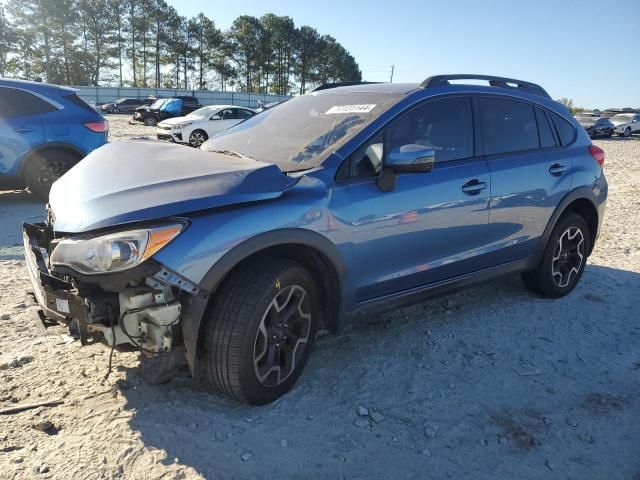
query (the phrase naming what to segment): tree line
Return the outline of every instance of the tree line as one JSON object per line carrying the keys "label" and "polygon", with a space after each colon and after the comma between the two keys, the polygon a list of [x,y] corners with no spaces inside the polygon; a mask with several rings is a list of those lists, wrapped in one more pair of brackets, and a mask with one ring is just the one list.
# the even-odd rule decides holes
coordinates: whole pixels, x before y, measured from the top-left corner
{"label": "tree line", "polygon": [[182,16],[163,0],[9,0],[4,7],[0,3],[0,75],[29,79],[41,78],[49,83],[72,85],[97,85],[222,90],[233,88],[240,91],[282,94],[303,93],[311,87],[322,83],[361,80],[361,72],[355,59],[336,39],[309,26],[297,27],[290,17],[267,14],[259,18],[245,15],[237,17],[228,30],[224,31],[217,27],[212,19],[201,13],[192,19]]}

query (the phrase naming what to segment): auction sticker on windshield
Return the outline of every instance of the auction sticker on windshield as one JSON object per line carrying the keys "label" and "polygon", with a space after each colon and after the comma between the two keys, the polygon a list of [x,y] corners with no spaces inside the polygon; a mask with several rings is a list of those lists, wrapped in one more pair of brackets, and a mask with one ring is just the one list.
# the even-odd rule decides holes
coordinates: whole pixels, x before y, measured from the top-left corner
{"label": "auction sticker on windshield", "polygon": [[376,106],[376,104],[361,104],[359,105],[347,105],[333,106],[324,113],[326,114],[330,114],[353,113],[368,113],[373,110]]}

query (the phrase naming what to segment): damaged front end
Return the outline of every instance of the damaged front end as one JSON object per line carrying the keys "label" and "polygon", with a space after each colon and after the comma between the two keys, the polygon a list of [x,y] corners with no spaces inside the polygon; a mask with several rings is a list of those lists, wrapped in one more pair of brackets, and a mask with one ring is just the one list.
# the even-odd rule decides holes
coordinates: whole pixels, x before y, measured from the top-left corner
{"label": "damaged front end", "polygon": [[27,268],[33,288],[32,296],[39,305],[38,315],[45,327],[61,323],[67,325],[71,333],[80,338],[83,345],[100,342],[121,350],[139,350],[147,356],[178,350],[184,345],[179,324],[184,303],[188,304],[200,293],[198,286],[168,269],[150,257],[180,233],[188,225],[177,221],[165,225],[145,227],[114,233],[110,232],[100,235],[66,237],[54,234],[51,224],[23,224],[23,236]]}

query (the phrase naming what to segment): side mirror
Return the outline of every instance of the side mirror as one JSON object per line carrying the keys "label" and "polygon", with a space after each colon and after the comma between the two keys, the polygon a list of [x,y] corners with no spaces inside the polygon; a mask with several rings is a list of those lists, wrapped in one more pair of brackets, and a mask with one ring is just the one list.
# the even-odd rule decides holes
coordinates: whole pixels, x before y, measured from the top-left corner
{"label": "side mirror", "polygon": [[391,169],[396,172],[430,172],[433,168],[435,157],[435,153],[434,149],[415,144],[407,144],[399,147],[395,147],[388,155],[384,162],[384,166]]}

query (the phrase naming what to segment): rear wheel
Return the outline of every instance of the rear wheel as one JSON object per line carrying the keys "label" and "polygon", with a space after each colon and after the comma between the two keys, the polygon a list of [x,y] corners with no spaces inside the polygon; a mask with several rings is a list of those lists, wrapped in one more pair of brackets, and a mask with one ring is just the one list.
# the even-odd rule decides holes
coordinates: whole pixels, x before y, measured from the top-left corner
{"label": "rear wheel", "polygon": [[199,148],[208,138],[207,134],[204,130],[198,129],[192,132],[189,137],[189,144],[194,147]]}
{"label": "rear wheel", "polygon": [[78,157],[65,151],[57,150],[35,153],[27,164],[24,175],[27,186],[31,193],[46,202],[49,197],[49,192],[53,183],[63,175],[74,165],[79,161]]}
{"label": "rear wheel", "polygon": [[147,126],[155,126],[157,125],[157,121],[155,117],[149,116],[144,119],[144,124]]}
{"label": "rear wheel", "polygon": [[568,294],[574,289],[581,277],[585,268],[588,254],[591,248],[589,227],[585,221],[579,214],[569,213],[563,216],[555,227],[550,236],[541,261],[536,269],[522,274],[523,283],[531,290],[548,297],[557,298]]}
{"label": "rear wheel", "polygon": [[270,403],[286,393],[294,384],[304,368],[316,334],[318,321],[318,298],[316,285],[307,270],[297,263],[287,259],[262,258],[242,267],[228,278],[214,299],[204,329],[202,349],[202,366],[207,380],[216,390],[236,399],[257,405]]}

